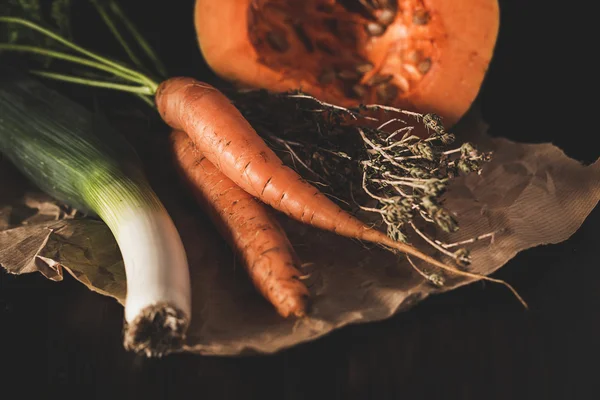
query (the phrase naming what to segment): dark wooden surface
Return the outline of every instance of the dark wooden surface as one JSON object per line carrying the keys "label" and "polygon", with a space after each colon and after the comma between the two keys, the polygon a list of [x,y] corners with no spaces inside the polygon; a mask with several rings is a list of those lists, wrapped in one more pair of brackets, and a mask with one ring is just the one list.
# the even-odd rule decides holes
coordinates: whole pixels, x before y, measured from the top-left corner
{"label": "dark wooden surface", "polygon": [[[121,344],[122,309],[114,301],[92,293],[69,277],[62,283],[51,282],[36,274],[16,277],[0,273],[0,398],[48,398],[52,395],[78,394],[83,399],[141,398],[266,399],[452,399],[592,399],[600,397],[596,365],[599,357],[600,259],[598,255],[600,212],[599,206],[571,239],[558,245],[544,246],[523,252],[494,275],[512,283],[531,305],[527,312],[501,287],[479,283],[427,300],[410,311],[383,322],[345,328],[322,339],[269,357],[223,358],[172,356],[162,360],[147,360],[122,351]],[[551,9],[546,2],[501,1],[502,26],[495,57],[480,96],[485,116],[492,127],[492,133],[523,141],[556,143],[569,155],[586,163],[598,158],[600,151],[591,141],[597,134],[596,111],[583,104],[581,93],[590,92],[593,105],[597,86],[593,78],[595,65],[585,47],[591,45],[593,24],[584,21],[586,12],[575,7]],[[191,0],[164,3],[132,0],[122,2],[158,46],[174,74],[187,74],[207,79],[211,77],[201,59],[193,35]],[[19,397],[8,393],[9,386],[21,390]],[[144,15],[136,14],[145,3]]]}

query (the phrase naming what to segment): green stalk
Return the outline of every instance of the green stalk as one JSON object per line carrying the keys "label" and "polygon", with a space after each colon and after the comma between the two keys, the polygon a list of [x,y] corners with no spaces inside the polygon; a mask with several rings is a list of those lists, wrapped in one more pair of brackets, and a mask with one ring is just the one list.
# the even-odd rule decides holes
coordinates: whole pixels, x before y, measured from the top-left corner
{"label": "green stalk", "polygon": [[[67,39],[40,26],[33,22],[24,19],[11,17],[0,17],[0,22],[9,23],[13,23],[21,25],[38,32],[74,50],[79,53],[108,66],[113,68],[114,70],[122,72],[140,79],[142,81],[147,85],[151,93],[154,94],[158,88],[158,84],[142,73],[123,66],[118,63],[87,50],[82,47],[75,44]],[[74,82],[79,83],[85,84],[82,82]]]}
{"label": "green stalk", "polygon": [[144,84],[144,81],[139,78],[123,72],[101,63],[76,56],[67,53],[49,50],[34,46],[10,44],[6,43],[0,43],[0,51],[5,50],[9,51],[31,53],[62,60],[89,67],[111,73],[126,80],[137,83]]}
{"label": "green stalk", "polygon": [[120,7],[117,1],[113,0],[109,0],[109,6],[113,13],[118,16],[145,53],[148,58],[152,61],[156,70],[161,77],[165,78],[169,76],[166,68],[152,47],[129,18],[127,16]]}
{"label": "green stalk", "polygon": [[93,5],[109,29],[123,48],[129,57],[135,65],[139,68],[143,68],[142,64],[135,54],[131,49],[120,33],[102,5],[96,0],[90,0]]}
{"label": "green stalk", "polygon": [[145,86],[133,86],[95,80],[57,73],[50,72],[39,70],[31,70],[30,72],[35,75],[56,80],[80,84],[88,86],[105,88],[132,93],[144,95],[152,95],[153,93],[149,87]]}

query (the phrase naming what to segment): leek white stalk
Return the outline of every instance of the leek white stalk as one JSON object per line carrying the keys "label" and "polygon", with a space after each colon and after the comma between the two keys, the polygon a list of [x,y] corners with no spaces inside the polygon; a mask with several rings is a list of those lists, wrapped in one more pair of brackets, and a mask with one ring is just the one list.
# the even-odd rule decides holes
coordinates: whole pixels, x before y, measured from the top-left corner
{"label": "leek white stalk", "polygon": [[148,354],[161,355],[181,345],[191,316],[191,290],[187,258],[179,235],[171,218],[147,181],[136,153],[130,146],[105,120],[28,76],[0,66],[0,151],[29,179],[52,196],[74,207],[98,216],[108,225],[120,248],[124,263],[127,281],[125,347]]}

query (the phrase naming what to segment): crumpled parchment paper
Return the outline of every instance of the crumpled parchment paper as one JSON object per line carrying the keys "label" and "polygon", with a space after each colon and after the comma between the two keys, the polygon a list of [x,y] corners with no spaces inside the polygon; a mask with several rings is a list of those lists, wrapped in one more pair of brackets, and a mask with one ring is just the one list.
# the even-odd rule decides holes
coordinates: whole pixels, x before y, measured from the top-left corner
{"label": "crumpled parchment paper", "polygon": [[[347,324],[381,320],[408,309],[431,294],[451,290],[471,281],[460,278],[449,279],[443,288],[434,287],[414,271],[404,258],[398,258],[388,251],[310,228],[281,217],[282,223],[310,275],[308,282],[313,298],[309,317],[298,320],[284,320],[254,291],[243,269],[211,224],[179,184],[166,156],[155,150],[139,151],[147,166],[150,180],[171,214],[180,232],[188,253],[193,285],[193,317],[184,351],[216,355],[233,355],[275,352],[299,343],[315,339]],[[484,151],[494,150],[494,160],[485,166],[481,177],[474,174],[456,179],[445,196],[447,209],[455,213],[460,225],[459,232],[442,238],[451,243],[495,231],[494,241],[481,240],[471,246],[473,261],[470,271],[486,275],[493,273],[519,252],[538,245],[558,243],[567,239],[578,229],[600,199],[600,160],[589,166],[582,165],[551,144],[522,144],[503,139],[493,139],[485,134],[487,127],[476,115],[454,130],[460,141],[471,140]],[[118,248],[108,229],[101,221],[85,218],[63,207],[27,184],[6,161],[0,160],[0,264],[10,272],[16,274],[38,271],[54,281],[62,280],[63,268],[91,289],[123,303],[126,292],[124,271]],[[507,289],[505,301],[517,301]],[[145,142],[142,132],[137,138],[139,146]],[[164,150],[164,144],[155,148]]]}

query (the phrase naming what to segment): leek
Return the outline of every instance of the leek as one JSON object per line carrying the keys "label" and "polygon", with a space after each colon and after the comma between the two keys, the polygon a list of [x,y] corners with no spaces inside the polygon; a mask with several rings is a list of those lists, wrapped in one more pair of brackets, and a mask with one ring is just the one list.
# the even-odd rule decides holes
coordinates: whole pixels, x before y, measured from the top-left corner
{"label": "leek", "polygon": [[126,329],[124,343],[126,348],[143,352],[149,356],[159,356],[182,345],[191,315],[191,290],[187,258],[179,235],[168,213],[148,183],[134,149],[102,118],[39,82],[33,77],[2,67],[0,71],[0,150],[23,174],[40,188],[60,201],[97,216],[105,222],[115,237],[123,258],[127,281],[127,294],[125,308]]}

